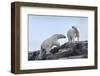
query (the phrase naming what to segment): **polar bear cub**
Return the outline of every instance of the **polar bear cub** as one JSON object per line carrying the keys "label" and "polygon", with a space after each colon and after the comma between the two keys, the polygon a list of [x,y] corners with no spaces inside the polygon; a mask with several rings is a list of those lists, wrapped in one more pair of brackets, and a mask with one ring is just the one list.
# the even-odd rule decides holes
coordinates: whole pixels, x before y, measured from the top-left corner
{"label": "polar bear cub", "polygon": [[43,42],[41,45],[41,50],[40,51],[39,58],[40,60],[43,56],[44,52],[47,54],[49,54],[49,53],[53,46],[55,46],[59,47],[60,45],[61,44],[57,41],[60,39],[65,38],[67,37],[62,34],[55,34],[45,40]]}
{"label": "polar bear cub", "polygon": [[78,28],[74,26],[72,26],[72,27],[69,31],[68,29],[67,35],[69,43],[70,42],[75,41],[76,37],[78,42],[79,41],[79,37],[80,33]]}

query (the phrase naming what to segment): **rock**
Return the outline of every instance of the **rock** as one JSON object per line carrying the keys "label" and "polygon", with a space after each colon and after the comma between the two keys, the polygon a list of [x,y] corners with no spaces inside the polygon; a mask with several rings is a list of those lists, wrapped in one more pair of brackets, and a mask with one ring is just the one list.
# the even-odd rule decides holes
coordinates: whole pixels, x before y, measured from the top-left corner
{"label": "rock", "polygon": [[67,48],[65,49],[69,48],[73,48],[76,44],[73,42],[66,42],[68,43],[64,43],[60,48],[60,49]]}
{"label": "rock", "polygon": [[68,59],[79,59],[84,58],[84,55],[79,55],[77,56],[73,56],[65,57]]}
{"label": "rock", "polygon": [[39,54],[39,49],[38,51],[30,52],[28,54],[28,60],[30,61],[31,60],[35,60],[36,58]]}
{"label": "rock", "polygon": [[[54,54],[56,58],[57,59],[65,57],[64,58],[66,57],[68,60],[68,56],[70,59],[74,58],[72,59],[79,58],[87,58],[88,56],[88,41],[81,41],[77,42],[69,42],[65,43],[61,46],[57,48],[57,47],[51,50],[54,51],[55,51],[55,49],[59,52],[55,52]],[[58,50],[58,48],[59,48],[59,49]]]}
{"label": "rock", "polygon": [[56,59],[64,57],[66,57],[70,56],[73,51],[73,49],[71,48],[66,49],[64,48],[65,49],[60,49],[58,53],[55,54]]}
{"label": "rock", "polygon": [[57,53],[58,52],[60,48],[58,47],[56,47],[50,50],[52,51],[49,51],[53,54]]}
{"label": "rock", "polygon": [[54,56],[51,52],[50,54],[46,54],[46,60],[49,60],[56,59],[55,56],[55,54]]}
{"label": "rock", "polygon": [[[88,41],[77,41],[75,42],[67,42],[62,45],[59,47],[55,47],[52,49],[51,50],[49,54],[44,54],[42,58],[42,60],[47,60],[60,59],[75,59],[84,58],[88,58]],[[39,52],[40,50],[36,51],[27,53],[30,54],[28,56],[28,60],[40,60],[38,59],[37,58],[39,54]]]}
{"label": "rock", "polygon": [[31,56],[33,56],[33,52],[28,52],[28,60],[32,60],[35,59]]}
{"label": "rock", "polygon": [[79,55],[77,56],[72,56],[59,58],[59,60],[61,60],[64,59],[62,60],[67,59],[80,59],[84,58],[84,55]]}

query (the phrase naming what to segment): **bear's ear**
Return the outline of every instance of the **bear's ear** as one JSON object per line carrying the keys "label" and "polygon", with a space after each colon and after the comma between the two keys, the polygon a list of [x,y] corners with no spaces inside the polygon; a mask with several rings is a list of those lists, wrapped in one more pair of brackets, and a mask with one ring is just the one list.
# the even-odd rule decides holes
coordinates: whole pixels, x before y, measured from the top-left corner
{"label": "bear's ear", "polygon": [[74,26],[71,27],[74,28]]}

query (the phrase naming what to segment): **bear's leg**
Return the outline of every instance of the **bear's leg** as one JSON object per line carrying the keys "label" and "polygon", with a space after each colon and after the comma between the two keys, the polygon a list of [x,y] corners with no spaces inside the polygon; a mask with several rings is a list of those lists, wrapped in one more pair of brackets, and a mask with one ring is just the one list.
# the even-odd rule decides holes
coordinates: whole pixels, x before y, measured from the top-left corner
{"label": "bear's leg", "polygon": [[46,48],[46,54],[49,54],[51,49],[52,48]]}
{"label": "bear's leg", "polygon": [[36,60],[43,60],[45,56],[46,52],[42,51],[38,56],[38,59]]}
{"label": "bear's leg", "polygon": [[38,60],[41,60],[42,58],[42,53],[40,49],[40,52],[38,56]]}

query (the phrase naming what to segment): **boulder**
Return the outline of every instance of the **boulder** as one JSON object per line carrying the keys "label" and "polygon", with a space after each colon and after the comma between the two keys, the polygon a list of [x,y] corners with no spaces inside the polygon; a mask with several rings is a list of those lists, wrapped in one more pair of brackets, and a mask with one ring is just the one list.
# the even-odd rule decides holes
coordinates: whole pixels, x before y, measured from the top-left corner
{"label": "boulder", "polygon": [[[62,45],[59,47],[55,47],[52,49],[51,50],[49,54],[45,54],[43,55],[43,59],[41,60],[48,60],[61,59],[73,59],[84,58],[88,58],[88,41],[78,41],[74,42],[67,42]],[[29,51],[28,55],[29,53],[28,57],[28,60],[38,60],[37,57],[39,54],[39,52],[40,50],[36,51],[30,53]]]}

